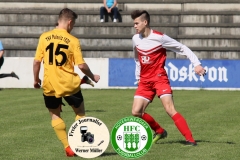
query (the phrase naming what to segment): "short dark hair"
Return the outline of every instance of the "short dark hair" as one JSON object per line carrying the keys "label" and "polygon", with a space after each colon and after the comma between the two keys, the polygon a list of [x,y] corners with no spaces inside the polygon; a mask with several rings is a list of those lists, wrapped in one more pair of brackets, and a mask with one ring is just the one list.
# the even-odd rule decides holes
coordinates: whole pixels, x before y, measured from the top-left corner
{"label": "short dark hair", "polygon": [[59,14],[59,19],[65,19],[76,20],[78,16],[77,15],[75,12],[70,9],[66,8],[65,8],[61,10]]}
{"label": "short dark hair", "polygon": [[145,19],[143,20],[146,20],[149,26],[150,22],[150,17],[149,13],[145,10],[136,10],[131,13],[131,17],[133,20],[141,16]]}

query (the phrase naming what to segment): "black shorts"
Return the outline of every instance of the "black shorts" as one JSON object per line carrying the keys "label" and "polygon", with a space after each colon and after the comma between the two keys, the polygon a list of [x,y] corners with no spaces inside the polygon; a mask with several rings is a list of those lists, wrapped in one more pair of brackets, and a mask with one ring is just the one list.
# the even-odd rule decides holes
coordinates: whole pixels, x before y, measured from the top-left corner
{"label": "black shorts", "polygon": [[[63,97],[67,103],[71,106],[74,106],[76,108],[80,107],[80,106],[83,101],[83,97],[81,91],[80,89],[80,91],[75,94],[74,94],[70,96]],[[63,104],[62,101],[62,96],[61,98],[57,98],[54,96],[47,96],[43,94],[45,103],[45,106],[50,109],[55,109],[59,107],[59,105]]]}
{"label": "black shorts", "polygon": [[0,70],[4,62],[4,58],[3,55],[0,59]]}

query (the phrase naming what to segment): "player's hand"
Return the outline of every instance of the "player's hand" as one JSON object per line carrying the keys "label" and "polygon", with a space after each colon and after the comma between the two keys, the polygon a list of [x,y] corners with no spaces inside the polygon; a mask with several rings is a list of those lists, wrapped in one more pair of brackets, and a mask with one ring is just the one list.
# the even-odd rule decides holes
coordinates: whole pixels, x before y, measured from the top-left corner
{"label": "player's hand", "polygon": [[100,80],[100,76],[98,75],[94,75],[94,79],[91,79],[96,83]]}
{"label": "player's hand", "polygon": [[34,83],[34,88],[38,88],[37,89],[41,88],[41,80],[39,79],[37,80],[35,80]]}
{"label": "player's hand", "polygon": [[138,80],[135,82],[134,81],[134,85],[139,85],[140,79],[136,79]]}
{"label": "player's hand", "polygon": [[200,76],[205,76],[206,74],[206,70],[200,65],[196,66],[194,69],[195,73],[199,75]]}

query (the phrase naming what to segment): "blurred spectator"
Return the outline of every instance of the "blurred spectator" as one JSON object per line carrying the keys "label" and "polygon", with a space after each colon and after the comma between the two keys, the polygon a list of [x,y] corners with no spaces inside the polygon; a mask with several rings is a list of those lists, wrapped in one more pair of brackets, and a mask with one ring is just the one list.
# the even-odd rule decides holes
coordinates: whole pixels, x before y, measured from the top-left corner
{"label": "blurred spectator", "polygon": [[111,14],[113,15],[113,22],[117,22],[118,16],[118,8],[116,7],[117,5],[117,0],[103,0],[104,7],[103,5],[100,9],[100,20],[101,24],[102,22],[106,22],[104,20],[104,15]]}

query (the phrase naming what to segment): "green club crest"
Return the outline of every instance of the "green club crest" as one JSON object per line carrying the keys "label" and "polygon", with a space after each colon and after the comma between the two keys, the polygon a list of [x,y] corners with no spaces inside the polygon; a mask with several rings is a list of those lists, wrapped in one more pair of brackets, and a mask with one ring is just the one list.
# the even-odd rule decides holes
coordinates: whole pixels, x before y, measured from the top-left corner
{"label": "green club crest", "polygon": [[111,142],[114,149],[119,155],[125,158],[138,158],[144,155],[148,152],[151,147],[152,143],[152,131],[150,127],[143,119],[137,117],[129,116],[131,117],[126,117],[118,121],[114,126],[111,133]]}

